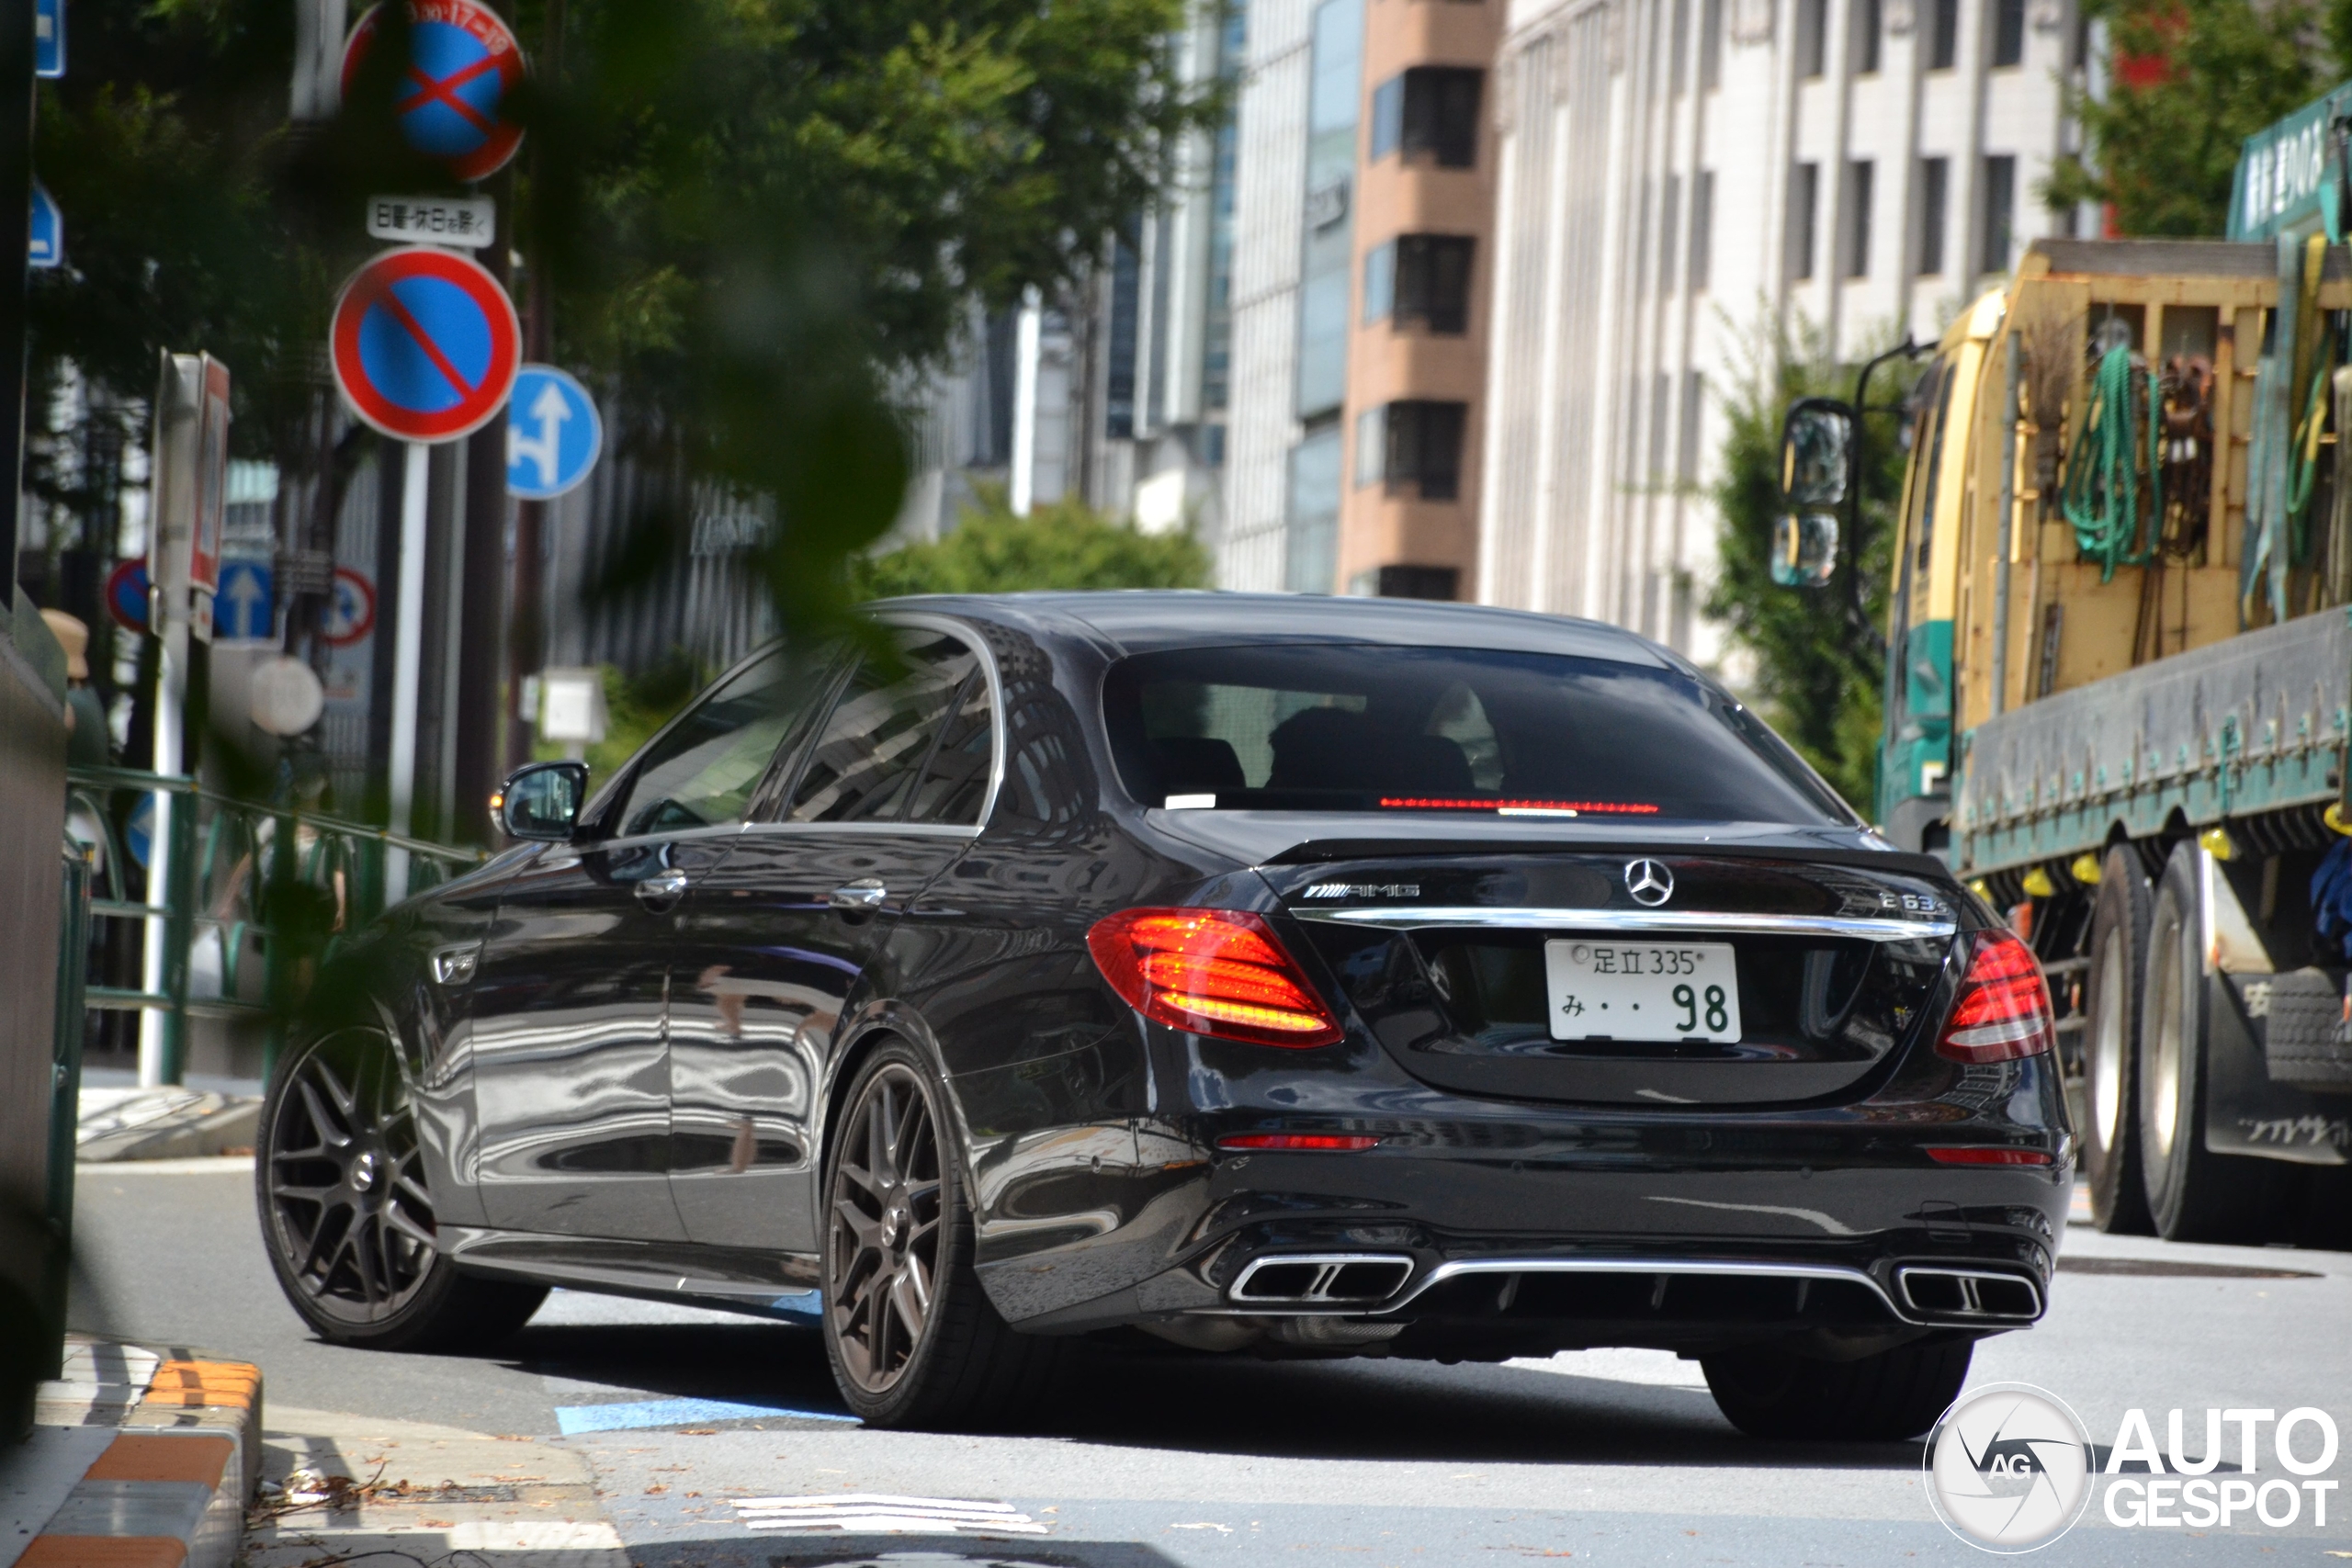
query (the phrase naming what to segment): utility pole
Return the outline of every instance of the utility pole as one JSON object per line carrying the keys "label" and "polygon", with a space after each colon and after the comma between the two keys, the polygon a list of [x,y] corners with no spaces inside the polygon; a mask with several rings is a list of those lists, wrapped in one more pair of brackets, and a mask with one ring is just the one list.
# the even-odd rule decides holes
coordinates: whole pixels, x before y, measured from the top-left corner
{"label": "utility pole", "polygon": [[[542,564],[548,502],[522,498],[514,505],[512,570],[506,657],[504,769],[510,771],[529,761],[536,738],[536,716],[523,712],[521,697],[526,679],[538,671],[544,656]],[[534,365],[552,363],[552,301],[545,276],[544,252],[534,235],[527,243],[523,312],[524,358]],[[560,89],[566,0],[547,0],[537,81],[548,93]],[[527,150],[535,187],[543,166],[542,138],[532,138]],[[502,448],[498,469],[503,484],[506,459]]]}
{"label": "utility pole", "polygon": [[21,526],[21,491],[27,341],[27,294],[34,99],[34,0],[0,0],[0,255],[14,257],[13,281],[0,304],[0,618],[11,614],[15,597]]}

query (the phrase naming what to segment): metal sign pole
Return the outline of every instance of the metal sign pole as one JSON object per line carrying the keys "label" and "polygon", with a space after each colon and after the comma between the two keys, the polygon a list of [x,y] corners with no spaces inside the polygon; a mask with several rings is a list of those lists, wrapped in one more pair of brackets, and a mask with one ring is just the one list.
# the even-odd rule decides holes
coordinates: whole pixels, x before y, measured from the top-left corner
{"label": "metal sign pole", "polygon": [[[169,924],[175,800],[170,790],[153,791],[146,878],[148,915],[143,922],[141,988],[150,998],[167,994],[171,954]],[[154,773],[170,777],[182,772],[186,683],[189,649],[189,626],[184,615],[163,621],[153,727],[153,765]],[[165,1084],[172,1018],[167,1010],[149,1005],[141,1010],[138,1057],[138,1079],[142,1088]],[[162,607],[165,596],[158,592],[153,603]]]}
{"label": "metal sign pole", "polygon": [[[390,831],[405,837],[413,832],[423,632],[430,446],[420,442],[406,443],[401,499],[400,571],[396,605],[395,665],[390,765]],[[408,896],[409,852],[398,846],[388,846],[385,858],[385,897],[388,907]]]}

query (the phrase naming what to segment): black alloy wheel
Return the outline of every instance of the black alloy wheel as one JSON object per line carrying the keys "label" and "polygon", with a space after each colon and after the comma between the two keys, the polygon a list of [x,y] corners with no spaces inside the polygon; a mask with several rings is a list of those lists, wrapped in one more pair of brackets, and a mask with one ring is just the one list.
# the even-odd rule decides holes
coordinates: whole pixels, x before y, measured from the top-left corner
{"label": "black alloy wheel", "polygon": [[282,1289],[300,1314],[323,1337],[338,1343],[394,1349],[493,1341],[521,1325],[544,1298],[547,1288],[463,1277],[436,1250],[437,1225],[408,1083],[387,1037],[379,1030],[350,1026],[329,1032],[292,1054],[275,1077],[264,1108],[255,1176],[265,1243]]}
{"label": "black alloy wheel", "polygon": [[2082,1168],[2097,1227],[2110,1234],[2152,1234],[2142,1174],[2137,1105],[2142,1010],[2153,896],[2131,847],[2119,844],[2106,855],[2093,912],[2085,996],[2085,1028],[2080,1040],[2083,1092]]}
{"label": "black alloy wheel", "polygon": [[988,1300],[972,1265],[975,1230],[944,1111],[944,1090],[922,1056],[894,1040],[865,1059],[831,1128],[824,1194],[824,1340],[837,1385],[848,1407],[872,1426],[897,1427],[965,1427],[1001,1424],[1024,1415],[1052,1386],[1063,1342],[1016,1333]]}

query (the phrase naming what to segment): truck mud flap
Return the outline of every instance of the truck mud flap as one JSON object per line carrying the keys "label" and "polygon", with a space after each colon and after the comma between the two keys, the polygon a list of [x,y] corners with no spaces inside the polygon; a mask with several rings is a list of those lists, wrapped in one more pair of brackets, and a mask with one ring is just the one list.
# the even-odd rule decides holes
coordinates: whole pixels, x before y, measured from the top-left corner
{"label": "truck mud flap", "polygon": [[[2280,985],[2295,976],[2208,976],[2205,1143],[2210,1152],[2324,1167],[2352,1164],[2352,1095],[2313,1093],[2294,1084],[2273,1081],[2266,1060],[2265,1039]],[[2290,1009],[2294,1008],[2305,985],[2300,982],[2288,987]]]}

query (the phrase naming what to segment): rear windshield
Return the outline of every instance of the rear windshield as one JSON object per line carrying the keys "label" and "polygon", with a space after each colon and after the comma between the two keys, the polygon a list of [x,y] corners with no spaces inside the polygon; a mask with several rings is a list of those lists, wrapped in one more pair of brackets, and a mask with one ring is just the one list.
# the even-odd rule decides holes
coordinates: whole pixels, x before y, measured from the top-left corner
{"label": "rear windshield", "polygon": [[1710,686],[1675,671],[1562,656],[1465,649],[1295,644],[1185,649],[1135,656],[1114,665],[1105,682],[1105,717],[1122,782],[1138,802],[1166,808],[1488,813],[1850,825],[1856,818],[1797,756],[1753,716]]}

